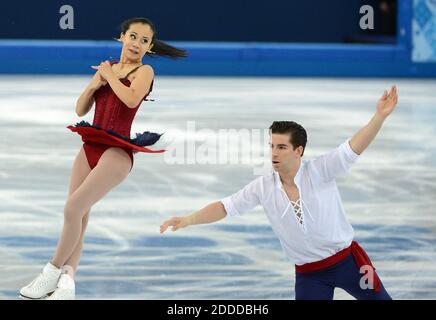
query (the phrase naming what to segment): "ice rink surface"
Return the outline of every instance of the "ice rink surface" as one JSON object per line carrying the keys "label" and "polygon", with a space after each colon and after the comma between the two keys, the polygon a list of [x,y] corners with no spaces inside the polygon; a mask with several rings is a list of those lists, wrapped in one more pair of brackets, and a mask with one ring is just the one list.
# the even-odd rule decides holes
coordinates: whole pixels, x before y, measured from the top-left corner
{"label": "ice rink surface", "polygon": [[[156,100],[141,104],[131,133],[146,131],[165,132],[162,144],[178,139],[196,145],[212,144],[220,129],[255,130],[268,128],[273,120],[295,120],[308,130],[308,143],[304,157],[311,158],[330,151],[368,122],[383,91],[392,84],[398,84],[399,102],[397,109],[387,121],[376,139],[347,175],[337,180],[348,217],[355,230],[355,237],[368,252],[386,288],[394,299],[436,299],[436,80],[379,79],[242,78],[157,77],[151,97]],[[91,216],[85,239],[85,248],[76,279],[76,299],[294,299],[294,272],[292,263],[286,259],[262,209],[258,207],[242,216],[209,225],[196,226],[160,235],[159,224],[173,215],[184,215],[235,192],[255,178],[254,163],[211,164],[194,162],[187,152],[185,163],[172,163],[163,154],[135,154],[135,166],[127,179],[91,209]],[[65,127],[80,120],[74,112],[76,100],[90,79],[82,76],[0,76],[0,299],[16,299],[20,288],[34,278],[53,255],[63,223],[63,209],[67,196],[72,163],[82,144],[79,136]],[[339,288],[334,299],[353,299]],[[199,135],[189,134],[186,127],[194,122]],[[92,122],[93,110],[82,119]],[[254,147],[262,149],[263,142],[254,143]]]}

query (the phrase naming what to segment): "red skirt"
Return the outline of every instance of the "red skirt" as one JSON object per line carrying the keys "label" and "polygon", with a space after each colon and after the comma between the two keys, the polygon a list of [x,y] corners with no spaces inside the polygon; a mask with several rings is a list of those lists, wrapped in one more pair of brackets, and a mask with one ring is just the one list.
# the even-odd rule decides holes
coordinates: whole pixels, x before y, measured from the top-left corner
{"label": "red skirt", "polygon": [[126,140],[109,133],[107,131],[93,127],[85,127],[87,126],[77,127],[69,125],[67,128],[74,132],[78,133],[82,138],[82,142],[92,142],[115,147],[128,148],[135,152],[154,153],[161,153],[166,151],[165,149],[159,150],[154,150],[141,146],[136,145]]}

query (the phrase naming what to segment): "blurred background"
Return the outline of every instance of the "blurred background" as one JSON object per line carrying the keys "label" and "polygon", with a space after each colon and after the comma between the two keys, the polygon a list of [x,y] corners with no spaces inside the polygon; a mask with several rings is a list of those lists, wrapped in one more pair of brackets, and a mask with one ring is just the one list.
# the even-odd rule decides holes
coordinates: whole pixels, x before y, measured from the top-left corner
{"label": "blurred background", "polygon": [[[2,7],[2,18],[0,22],[0,59],[9,63],[1,63],[0,73],[42,73],[57,74],[74,73],[90,73],[85,64],[117,56],[118,44],[111,38],[119,36],[119,24],[126,19],[135,16],[146,16],[154,22],[158,30],[157,37],[163,40],[171,41],[189,50],[192,55],[183,62],[172,63],[164,59],[153,62],[160,75],[227,75],[334,76],[392,76],[431,77],[435,75],[435,29],[434,0],[334,0],[326,2],[321,0],[293,1],[274,0],[268,2],[257,0],[206,2],[198,0],[153,2],[133,0],[126,4],[113,1],[52,1],[44,3],[30,1],[5,3]],[[361,22],[366,23],[366,28],[362,29]]]}

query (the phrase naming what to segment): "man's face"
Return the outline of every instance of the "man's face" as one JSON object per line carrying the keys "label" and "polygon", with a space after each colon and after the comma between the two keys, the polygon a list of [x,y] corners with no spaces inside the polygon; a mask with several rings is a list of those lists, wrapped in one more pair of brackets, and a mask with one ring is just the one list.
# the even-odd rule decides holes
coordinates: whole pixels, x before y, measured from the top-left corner
{"label": "man's face", "polygon": [[271,134],[271,157],[273,169],[278,172],[287,172],[291,170],[297,166],[301,157],[304,147],[300,146],[294,150],[290,140],[291,139],[289,134],[277,134],[273,133],[275,134]]}

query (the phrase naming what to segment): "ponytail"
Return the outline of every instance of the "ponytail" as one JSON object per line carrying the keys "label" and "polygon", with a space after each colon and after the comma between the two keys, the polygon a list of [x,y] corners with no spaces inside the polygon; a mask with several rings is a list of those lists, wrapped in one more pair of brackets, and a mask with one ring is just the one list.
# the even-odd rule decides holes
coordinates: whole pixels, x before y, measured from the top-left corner
{"label": "ponytail", "polygon": [[145,54],[151,57],[162,56],[172,58],[174,59],[179,58],[184,58],[188,56],[187,50],[180,49],[172,46],[162,41],[155,38],[156,33],[156,29],[153,23],[149,19],[141,17],[136,18],[131,18],[123,22],[120,26],[120,31],[125,34],[129,28],[131,24],[136,23],[140,23],[149,25],[152,30],[154,35],[152,40],[153,46],[150,53]]}
{"label": "ponytail", "polygon": [[147,55],[154,56],[156,55],[161,56],[167,57],[175,59],[180,58],[184,58],[188,56],[187,51],[182,49],[177,48],[157,39],[153,39],[153,46],[151,50],[152,51],[151,53],[147,53]]}

